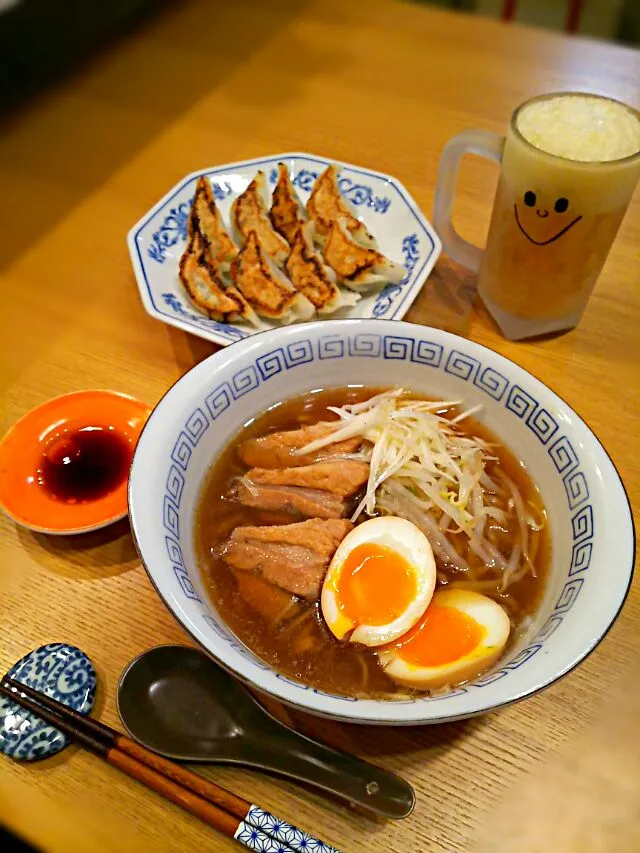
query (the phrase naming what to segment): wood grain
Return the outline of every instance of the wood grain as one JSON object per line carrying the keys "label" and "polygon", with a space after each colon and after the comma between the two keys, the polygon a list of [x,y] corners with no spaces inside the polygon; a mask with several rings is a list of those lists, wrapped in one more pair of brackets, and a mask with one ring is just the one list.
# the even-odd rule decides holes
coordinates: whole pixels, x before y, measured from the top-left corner
{"label": "wood grain", "polygon": [[[154,403],[178,377],[213,351],[214,346],[149,319],[140,305],[124,242],[126,231],[175,181],[196,168],[288,150],[311,151],[395,174],[430,215],[439,152],[450,135],[470,126],[502,131],[514,106],[537,92],[566,88],[595,90],[637,104],[640,54],[627,49],[386,0],[246,0],[243,4],[184,0],[103,52],[69,80],[22,107],[0,136],[0,188],[4,212],[0,253],[3,297],[1,428],[54,394],[89,387],[112,387]],[[404,774],[415,785],[419,802],[413,816],[401,823],[376,823],[287,783],[241,770],[205,769],[204,774],[347,851],[486,851],[516,814],[527,851],[595,852],[615,819],[615,853],[637,850],[640,818],[631,792],[640,785],[640,746],[627,719],[640,698],[640,595],[635,584],[625,609],[606,640],[578,670],[541,695],[490,716],[452,725],[395,730],[339,725],[296,714],[300,729]],[[0,651],[4,667],[43,642],[62,640],[80,645],[96,663],[100,687],[95,715],[110,725],[118,725],[113,695],[119,674],[132,657],[153,644],[190,641],[161,605],[136,557],[127,524],[75,540],[32,535],[1,519]],[[566,336],[515,345],[502,339],[482,306],[475,302],[473,277],[443,258],[407,319],[455,331],[503,353],[546,382],[585,418],[611,453],[635,505],[640,499],[639,275],[640,203],[637,194],[580,327]],[[232,851],[234,844],[73,746],[40,765],[0,761],[0,819],[51,853],[210,849]],[[468,239],[483,243],[496,179],[492,165],[471,158],[461,173],[455,224]],[[577,797],[591,835],[566,827],[573,781],[580,774]],[[601,783],[621,806],[603,812]]]}
{"label": "wood grain", "polygon": [[247,801],[207,779],[190,771],[185,767],[151,752],[126,736],[119,736],[117,740],[117,749],[181,786],[212,803],[231,815],[235,816],[239,821],[245,818],[251,804]]}
{"label": "wood grain", "polygon": [[136,781],[144,784],[148,788],[197,817],[208,825],[233,838],[240,823],[239,819],[231,814],[192,792],[164,775],[160,774],[146,764],[142,764],[130,755],[115,748],[110,750],[107,756],[108,762]]}

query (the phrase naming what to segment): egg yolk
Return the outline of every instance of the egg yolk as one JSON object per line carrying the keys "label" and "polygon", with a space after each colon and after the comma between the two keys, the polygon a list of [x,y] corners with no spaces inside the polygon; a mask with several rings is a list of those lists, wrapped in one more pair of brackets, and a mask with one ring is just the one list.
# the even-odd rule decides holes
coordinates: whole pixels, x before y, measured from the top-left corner
{"label": "egg yolk", "polygon": [[420,666],[434,667],[448,664],[464,657],[472,652],[482,640],[487,631],[483,626],[466,613],[456,608],[433,604],[428,607],[420,621],[416,625],[394,644],[390,644],[400,658],[408,663]]}
{"label": "egg yolk", "polygon": [[337,598],[340,609],[349,620],[355,623],[375,626],[386,625],[401,616],[416,595],[417,587],[415,572],[410,564],[400,555],[390,548],[374,543],[365,543],[356,547],[349,553],[341,567],[337,585]]}

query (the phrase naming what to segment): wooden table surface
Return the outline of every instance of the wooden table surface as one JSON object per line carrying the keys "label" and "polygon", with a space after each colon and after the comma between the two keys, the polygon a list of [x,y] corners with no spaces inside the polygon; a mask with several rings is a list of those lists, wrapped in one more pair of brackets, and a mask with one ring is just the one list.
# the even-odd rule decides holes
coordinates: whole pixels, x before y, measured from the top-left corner
{"label": "wooden table surface", "polygon": [[[469,126],[504,131],[511,111],[521,101],[544,90],[583,89],[606,93],[637,105],[640,54],[632,50],[386,0],[288,0],[203,3],[177,3],[91,60],[71,78],[30,102],[6,124],[0,142],[2,313],[2,428],[52,395],[89,387],[112,387],[154,403],[180,375],[214,351],[215,346],[149,319],[140,304],[124,241],[127,230],[168,188],[193,169],[288,150],[315,152],[397,175],[430,216],[439,151],[451,135]],[[417,808],[405,822],[377,823],[279,780],[240,770],[205,770],[206,774],[347,851],[635,851],[640,849],[640,744],[634,724],[640,712],[640,593],[636,584],[617,623],[599,649],[575,672],[542,694],[482,719],[441,726],[393,730],[341,725],[296,715],[300,729],[403,773],[416,787]],[[34,535],[1,519],[0,669],[42,643],[61,640],[77,644],[94,660],[99,678],[96,716],[117,726],[114,692],[119,674],[131,658],[153,644],[190,642],[159,600],[138,560],[127,524],[75,539]],[[474,297],[474,278],[442,258],[407,319],[446,328],[492,347],[519,363],[553,388],[586,419],[611,453],[636,507],[640,502],[639,404],[640,200],[636,196],[580,327],[565,336],[534,343],[507,343]],[[0,760],[0,820],[48,852],[234,850],[235,845],[87,754],[71,747],[51,760],[27,765]],[[459,231],[479,243],[484,239],[497,172],[490,164],[473,160],[463,166],[456,212]]]}

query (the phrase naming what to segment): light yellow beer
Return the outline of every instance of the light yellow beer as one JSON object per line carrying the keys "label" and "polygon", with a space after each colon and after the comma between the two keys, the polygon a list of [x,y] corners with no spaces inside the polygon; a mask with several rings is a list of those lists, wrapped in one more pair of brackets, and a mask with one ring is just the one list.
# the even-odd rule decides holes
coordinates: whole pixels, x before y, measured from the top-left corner
{"label": "light yellow beer", "polygon": [[576,326],[616,235],[640,175],[640,115],[624,104],[597,96],[574,93],[545,96],[527,102],[515,112],[503,148],[502,165],[485,252],[480,265],[479,293],[508,337],[519,337]]}

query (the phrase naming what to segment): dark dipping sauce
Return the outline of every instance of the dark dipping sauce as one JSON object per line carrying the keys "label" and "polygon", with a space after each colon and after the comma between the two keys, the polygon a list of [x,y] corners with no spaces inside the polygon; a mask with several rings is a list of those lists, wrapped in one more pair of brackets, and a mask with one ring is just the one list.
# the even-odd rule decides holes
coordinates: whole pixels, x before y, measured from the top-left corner
{"label": "dark dipping sauce", "polygon": [[[413,691],[392,681],[384,672],[373,649],[365,646],[337,640],[325,625],[319,605],[295,599],[280,621],[264,614],[270,608],[263,594],[254,606],[240,594],[236,574],[215,552],[237,526],[291,523],[300,519],[276,517],[271,513],[244,506],[227,499],[235,478],[248,471],[236,453],[237,446],[246,439],[335,419],[328,406],[338,407],[366,400],[387,389],[356,386],[310,392],[279,404],[245,425],[214,462],[199,496],[195,524],[195,540],[197,559],[214,606],[240,641],[279,673],[321,691],[359,698],[399,698]],[[528,574],[510,586],[506,599],[486,592],[506,609],[512,623],[511,644],[523,620],[535,612],[543,595],[550,553],[547,528],[539,532],[535,560],[536,576]],[[464,433],[495,443],[494,454],[499,460],[486,466],[489,474],[496,464],[515,482],[524,498],[544,517],[543,503],[525,468],[489,430],[473,418],[466,418],[460,426]],[[448,581],[461,580],[460,574],[443,565],[436,557],[439,581],[436,588],[443,588]],[[442,413],[453,417],[457,412],[451,409]],[[417,399],[431,399],[424,395],[414,394]],[[358,521],[363,521],[369,516],[362,514]],[[415,691],[420,696],[429,691]]]}
{"label": "dark dipping sauce", "polygon": [[102,498],[120,486],[127,478],[133,454],[132,442],[111,427],[87,426],[58,435],[45,448],[37,474],[39,484],[52,498],[69,503],[94,501]]}

